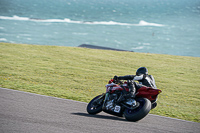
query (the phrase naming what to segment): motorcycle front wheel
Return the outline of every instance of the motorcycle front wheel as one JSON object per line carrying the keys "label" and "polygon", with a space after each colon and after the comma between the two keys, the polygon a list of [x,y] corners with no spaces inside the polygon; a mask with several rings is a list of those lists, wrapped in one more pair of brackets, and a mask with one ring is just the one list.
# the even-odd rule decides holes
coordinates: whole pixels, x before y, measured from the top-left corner
{"label": "motorcycle front wheel", "polygon": [[135,100],[139,103],[139,106],[135,109],[131,110],[133,109],[128,109],[126,108],[124,112],[124,114],[125,118],[129,121],[136,121],[140,120],[146,116],[149,112],[151,109],[151,103],[148,99],[144,98],[139,98]]}
{"label": "motorcycle front wheel", "polygon": [[103,101],[100,105],[97,101],[97,99],[102,95],[98,95],[100,96],[97,96],[90,101],[87,106],[87,112],[90,114],[96,114],[102,111]]}

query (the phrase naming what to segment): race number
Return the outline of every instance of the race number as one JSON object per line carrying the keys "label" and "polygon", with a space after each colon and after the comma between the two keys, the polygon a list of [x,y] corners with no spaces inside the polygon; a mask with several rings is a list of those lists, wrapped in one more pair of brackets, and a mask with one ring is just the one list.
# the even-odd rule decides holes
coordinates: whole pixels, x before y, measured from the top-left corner
{"label": "race number", "polygon": [[119,113],[121,108],[121,106],[116,105],[114,111],[114,112]]}

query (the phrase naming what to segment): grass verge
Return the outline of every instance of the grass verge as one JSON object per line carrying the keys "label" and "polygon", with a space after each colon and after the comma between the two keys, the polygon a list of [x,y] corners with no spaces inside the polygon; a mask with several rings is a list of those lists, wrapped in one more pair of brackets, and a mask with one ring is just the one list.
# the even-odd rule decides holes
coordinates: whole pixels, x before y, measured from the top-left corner
{"label": "grass verge", "polygon": [[190,57],[166,55],[144,53],[126,52],[104,50],[100,50],[72,47],[50,46],[18,44],[0,43],[0,87],[7,88],[29,92],[80,101],[88,102],[97,95],[105,92],[105,83],[115,75],[120,76],[134,74],[138,67],[144,66],[148,68],[150,74],[152,74],[155,78],[157,87],[163,91],[159,96],[158,102],[158,106],[149,113],[165,116],[187,120],[196,122],[200,122],[200,58],[198,57]]}

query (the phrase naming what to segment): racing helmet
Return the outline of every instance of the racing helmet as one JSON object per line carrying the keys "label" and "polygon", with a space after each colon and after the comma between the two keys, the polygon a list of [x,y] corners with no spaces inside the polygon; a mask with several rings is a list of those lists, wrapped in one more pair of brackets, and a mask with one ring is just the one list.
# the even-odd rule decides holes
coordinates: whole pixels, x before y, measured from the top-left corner
{"label": "racing helmet", "polygon": [[148,73],[148,69],[145,67],[141,67],[137,69],[136,74],[138,76],[143,75],[141,74],[147,75]]}

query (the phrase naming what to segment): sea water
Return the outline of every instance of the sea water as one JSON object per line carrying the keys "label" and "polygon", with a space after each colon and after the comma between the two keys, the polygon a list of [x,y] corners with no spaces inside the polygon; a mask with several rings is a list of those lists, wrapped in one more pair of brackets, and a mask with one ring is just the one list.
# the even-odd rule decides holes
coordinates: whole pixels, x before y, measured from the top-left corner
{"label": "sea water", "polygon": [[0,0],[0,42],[47,45],[66,46],[71,46],[75,47],[83,44],[87,44],[114,48],[138,52],[189,56],[200,57],[200,0]]}

